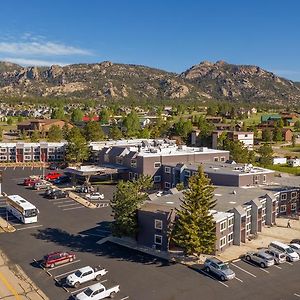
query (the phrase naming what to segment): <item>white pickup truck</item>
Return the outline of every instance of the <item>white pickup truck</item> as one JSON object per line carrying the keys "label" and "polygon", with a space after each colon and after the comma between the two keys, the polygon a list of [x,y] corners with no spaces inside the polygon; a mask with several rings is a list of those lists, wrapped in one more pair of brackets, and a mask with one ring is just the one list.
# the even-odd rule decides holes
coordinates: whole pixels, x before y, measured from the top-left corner
{"label": "white pickup truck", "polygon": [[82,292],[76,295],[74,299],[77,300],[99,300],[104,299],[109,297],[112,298],[120,291],[120,286],[118,285],[111,288],[107,289],[101,284],[100,283],[96,283],[96,284],[90,286]]}
{"label": "white pickup truck", "polygon": [[79,285],[92,280],[100,280],[102,276],[103,276],[109,272],[105,269],[101,269],[93,268],[89,266],[88,266],[81,268],[76,271],[73,273],[67,276],[66,281],[67,285],[77,288]]}

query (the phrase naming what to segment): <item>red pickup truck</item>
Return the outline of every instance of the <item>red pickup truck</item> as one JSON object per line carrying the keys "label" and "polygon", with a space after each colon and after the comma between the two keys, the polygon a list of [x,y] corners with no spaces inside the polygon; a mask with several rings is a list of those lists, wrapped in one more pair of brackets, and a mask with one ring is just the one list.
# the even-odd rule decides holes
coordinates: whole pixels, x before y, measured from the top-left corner
{"label": "red pickup truck", "polygon": [[47,180],[52,181],[57,179],[62,176],[60,173],[56,172],[51,172],[49,173],[45,176],[46,181]]}
{"label": "red pickup truck", "polygon": [[41,179],[40,177],[36,176],[31,176],[29,177],[24,179],[23,184],[24,186],[28,186],[30,187],[34,186],[35,183],[40,181]]}
{"label": "red pickup truck", "polygon": [[74,254],[67,252],[63,252],[59,251],[57,252],[53,252],[48,254],[44,256],[43,263],[44,267],[49,268],[49,267],[52,268],[57,265],[60,265],[66,263],[71,262],[76,259],[75,254]]}

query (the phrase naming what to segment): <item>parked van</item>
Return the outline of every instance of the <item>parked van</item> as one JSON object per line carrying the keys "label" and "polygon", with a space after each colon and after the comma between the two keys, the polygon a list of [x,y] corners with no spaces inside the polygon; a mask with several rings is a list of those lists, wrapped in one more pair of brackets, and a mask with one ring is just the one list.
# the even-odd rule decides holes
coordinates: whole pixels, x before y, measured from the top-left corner
{"label": "parked van", "polygon": [[276,241],[269,243],[269,249],[273,250],[274,249],[279,251],[285,254],[286,256],[286,260],[290,262],[298,261],[299,260],[299,256],[292,248],[285,244],[277,241]]}
{"label": "parked van", "polygon": [[272,256],[273,256],[275,264],[280,264],[286,262],[286,255],[284,253],[277,251],[279,250],[272,249],[268,249],[270,250],[266,250],[265,252]]}

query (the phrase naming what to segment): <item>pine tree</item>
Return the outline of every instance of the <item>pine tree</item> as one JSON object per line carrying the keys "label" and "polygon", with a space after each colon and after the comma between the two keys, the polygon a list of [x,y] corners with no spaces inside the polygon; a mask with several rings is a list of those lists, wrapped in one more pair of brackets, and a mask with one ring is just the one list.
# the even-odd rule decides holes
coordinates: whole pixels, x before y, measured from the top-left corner
{"label": "pine tree", "polygon": [[214,189],[210,183],[210,179],[205,175],[201,166],[200,166],[196,175],[190,177],[189,184],[189,188],[184,192],[184,196],[181,207],[177,212],[177,218],[175,222],[174,230],[172,238],[177,245],[184,249],[185,253],[189,255],[194,254],[198,255],[206,253],[209,254],[213,252],[215,248],[215,226],[213,217],[210,211],[215,207],[216,201],[213,199],[214,195],[213,193]]}
{"label": "pine tree", "polygon": [[142,176],[137,180],[132,182],[130,181],[119,181],[116,192],[114,194],[113,199],[110,204],[112,208],[114,218],[114,222],[112,228],[113,234],[116,236],[130,236],[135,237],[137,230],[137,210],[143,203],[146,199],[147,194],[144,192],[152,187],[152,179],[148,176]]}

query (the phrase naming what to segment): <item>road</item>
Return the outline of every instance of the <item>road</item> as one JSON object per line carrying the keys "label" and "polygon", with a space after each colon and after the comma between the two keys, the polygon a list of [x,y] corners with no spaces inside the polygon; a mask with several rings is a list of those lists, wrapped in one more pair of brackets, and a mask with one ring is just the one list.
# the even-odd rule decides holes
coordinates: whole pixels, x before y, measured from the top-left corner
{"label": "road", "polygon": [[[75,269],[88,265],[93,266],[100,265],[108,270],[108,274],[103,277],[104,283],[109,286],[120,283],[121,291],[115,299],[158,300],[179,300],[186,299],[191,300],[208,299],[246,299],[253,298],[257,300],[264,299],[295,299],[300,298],[300,262],[275,266],[265,270],[241,260],[231,265],[232,269],[236,272],[237,278],[229,282],[222,282],[201,270],[196,271],[179,264],[170,264],[165,261],[109,243],[97,245],[96,241],[109,234],[109,225],[112,219],[110,207],[93,209],[83,208],[70,209],[79,206],[68,199],[53,201],[45,199],[38,193],[17,184],[33,171],[26,169],[6,169],[3,174],[3,191],[9,194],[19,194],[37,206],[40,211],[38,223],[33,225],[16,224],[17,232],[0,234],[0,247],[8,256],[12,262],[19,264],[35,283],[53,300],[66,299],[76,290],[71,288],[64,289],[57,284],[55,280],[59,281]],[[34,260],[39,261],[45,254],[57,249],[73,251],[78,258],[73,263],[45,272]],[[107,199],[111,198],[114,186],[104,186],[102,191]]]}

